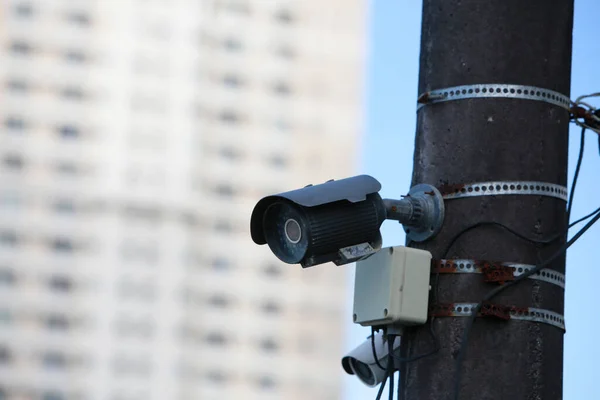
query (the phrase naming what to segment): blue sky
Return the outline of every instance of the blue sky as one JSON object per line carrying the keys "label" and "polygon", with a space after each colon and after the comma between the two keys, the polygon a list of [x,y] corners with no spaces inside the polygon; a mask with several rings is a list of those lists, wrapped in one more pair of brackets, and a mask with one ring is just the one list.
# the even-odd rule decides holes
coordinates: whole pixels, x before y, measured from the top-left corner
{"label": "blue sky", "polygon": [[[367,83],[365,137],[363,141],[360,171],[374,176],[383,184],[382,197],[395,197],[406,192],[410,185],[415,127],[421,9],[421,0],[371,0],[369,20],[369,51]],[[596,382],[600,365],[600,351],[596,335],[600,330],[599,318],[592,313],[596,305],[593,295],[597,289],[593,273],[599,268],[592,263],[594,244],[600,243],[600,225],[594,227],[571,248],[567,257],[566,321],[564,383],[564,400],[600,399],[600,387]],[[600,46],[597,41],[598,31],[597,26],[600,13],[600,0],[576,0],[572,78],[572,97],[600,91]],[[588,131],[584,159],[577,187],[572,216],[577,218],[600,206],[600,199],[596,174],[600,169],[600,158],[597,135]],[[375,399],[376,391],[364,386],[352,377],[347,377],[345,398],[349,400]],[[385,246],[405,243],[403,232],[397,224],[385,222],[382,230]],[[348,323],[347,350],[355,347],[369,334],[368,329]],[[579,145],[579,128],[572,128],[570,134],[569,183],[571,182]],[[352,305],[351,292],[348,299],[348,316]],[[349,276],[349,284],[353,284],[353,277]]]}

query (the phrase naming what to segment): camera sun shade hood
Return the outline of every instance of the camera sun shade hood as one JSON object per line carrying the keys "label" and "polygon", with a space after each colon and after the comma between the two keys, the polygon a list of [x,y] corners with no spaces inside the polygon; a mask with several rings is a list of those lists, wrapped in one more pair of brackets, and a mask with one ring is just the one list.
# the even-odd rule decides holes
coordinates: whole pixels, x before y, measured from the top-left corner
{"label": "camera sun shade hood", "polygon": [[376,193],[381,190],[381,184],[374,178],[368,175],[361,175],[338,180],[332,180],[322,184],[312,185],[299,189],[265,197],[259,201],[252,212],[251,221],[251,235],[254,242],[260,245],[266,244],[263,223],[263,216],[269,206],[278,201],[287,200],[304,207],[313,207],[344,200],[354,203],[364,201],[369,194]]}

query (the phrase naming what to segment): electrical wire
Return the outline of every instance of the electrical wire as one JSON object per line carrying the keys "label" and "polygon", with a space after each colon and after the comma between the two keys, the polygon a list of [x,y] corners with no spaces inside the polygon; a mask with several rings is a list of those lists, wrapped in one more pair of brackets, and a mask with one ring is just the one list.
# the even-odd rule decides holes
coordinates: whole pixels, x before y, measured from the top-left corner
{"label": "electrical wire", "polygon": [[395,339],[395,335],[388,335],[388,362],[387,367],[388,365],[389,387],[389,392],[388,399],[393,400],[394,394],[394,360],[393,355],[394,349],[393,347]]}
{"label": "electrical wire", "polygon": [[402,397],[402,393],[401,378],[401,374],[399,370],[398,374],[397,391],[397,400],[400,400]]}
{"label": "electrical wire", "polygon": [[384,379],[380,385],[376,398],[376,400],[381,400],[382,395],[388,379],[388,374],[386,374],[384,378]]}
{"label": "electrical wire", "polygon": [[[570,121],[583,128],[589,129],[600,135],[600,114],[600,110],[594,107],[588,103],[583,101],[583,99],[591,97],[600,97],[600,92],[578,97],[575,101],[570,101],[576,111],[571,113]],[[582,110],[576,110],[579,108],[583,109],[583,115],[579,112]],[[599,137],[599,151],[600,149],[600,136]],[[583,122],[579,120],[583,118]]]}
{"label": "electrical wire", "polygon": [[600,212],[600,208],[597,208],[597,209],[583,217],[569,224],[569,228],[570,228],[578,224],[583,221],[588,219],[596,214]]}
{"label": "electrical wire", "polygon": [[404,363],[413,362],[435,354],[440,351],[440,346],[439,341],[435,333],[433,325],[434,318],[432,317],[430,321],[430,334],[434,342],[434,349],[426,353],[425,353],[411,357],[405,358],[400,357],[396,355],[392,352],[392,357],[399,363]]}
{"label": "electrical wire", "polygon": [[564,253],[571,246],[590,228],[600,219],[600,213],[598,213],[567,242],[560,247],[555,253],[544,261],[540,263],[534,268],[515,278],[515,280],[507,282],[503,285],[496,288],[487,293],[477,305],[473,308],[465,326],[458,354],[455,363],[454,400],[459,400],[461,375],[462,375],[461,367],[466,351],[469,335],[475,320],[483,302],[488,301],[501,292],[531,276],[543,269]]}
{"label": "electrical wire", "polygon": [[381,369],[384,370],[386,370],[387,369],[383,367],[379,361],[378,358],[375,345],[375,329],[372,325],[371,330],[371,345],[373,357],[377,366]]}
{"label": "electrical wire", "polygon": [[530,238],[524,235],[501,223],[493,221],[481,221],[470,226],[464,229],[454,236],[448,245],[443,253],[445,255],[442,257],[446,258],[454,245],[459,238],[466,233],[472,230],[482,226],[494,226],[499,227],[515,236],[520,239],[537,245],[546,245],[550,244],[559,239],[563,237],[564,234],[562,232],[545,239],[536,239]]}
{"label": "electrical wire", "polygon": [[582,163],[585,145],[585,137],[586,127],[582,127],[581,133],[579,154],[578,157],[574,174],[573,181],[571,187],[570,192],[567,209],[567,221],[570,221],[570,217],[573,204],[574,195],[577,182]]}

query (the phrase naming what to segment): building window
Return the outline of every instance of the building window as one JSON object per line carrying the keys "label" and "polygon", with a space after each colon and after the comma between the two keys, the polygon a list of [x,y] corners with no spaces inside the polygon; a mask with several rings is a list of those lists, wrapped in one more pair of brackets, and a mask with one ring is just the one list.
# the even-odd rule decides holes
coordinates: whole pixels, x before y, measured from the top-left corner
{"label": "building window", "polygon": [[73,283],[71,279],[65,276],[54,276],[49,279],[48,284],[49,288],[53,291],[58,292],[64,292],[62,293],[70,292],[73,288]]}
{"label": "building window", "polygon": [[61,125],[61,126],[57,128],[58,134],[59,132],[60,137],[67,139],[75,139],[79,137],[80,136],[80,132],[78,128],[72,125]]}
{"label": "building window", "polygon": [[10,47],[12,53],[22,55],[29,55],[33,50],[32,46],[28,43],[24,41],[13,41]]}
{"label": "building window", "polygon": [[263,268],[263,270],[264,274],[269,277],[272,278],[279,278],[282,276],[283,272],[281,266],[274,264],[270,264]]}
{"label": "building window", "polygon": [[67,21],[68,21],[76,25],[83,27],[87,27],[91,25],[91,19],[89,15],[83,12],[79,11],[80,12],[72,12],[67,14],[66,17]]}
{"label": "building window", "polygon": [[212,260],[211,265],[212,269],[218,271],[227,271],[231,269],[232,269],[232,263],[227,259],[219,257]]}
{"label": "building window", "polygon": [[241,119],[241,118],[240,114],[232,110],[223,110],[219,115],[219,119],[223,122],[228,124],[232,124],[239,123]]}
{"label": "building window", "polygon": [[60,162],[59,161],[55,167],[57,172],[62,175],[69,175],[73,176],[78,175],[81,171],[80,167],[76,164],[72,162],[64,161]]}
{"label": "building window", "polygon": [[261,349],[267,352],[277,352],[279,349],[279,345],[275,340],[271,338],[267,338],[260,341],[259,345]]}
{"label": "building window", "polygon": [[60,95],[64,98],[70,100],[74,100],[79,101],[83,100],[85,96],[83,91],[81,88],[77,87],[65,87],[60,91]]}
{"label": "building window", "polygon": [[223,371],[213,370],[207,372],[205,376],[207,380],[208,380],[213,383],[218,384],[222,384],[227,382],[229,378],[227,374]]}
{"label": "building window", "polygon": [[48,351],[42,355],[42,362],[45,367],[50,368],[61,369],[66,367],[67,363],[67,358],[65,354],[57,351]]}
{"label": "building window", "polygon": [[268,162],[271,166],[279,169],[284,168],[287,166],[288,161],[284,156],[278,155],[273,155],[268,158]]}
{"label": "building window", "polygon": [[0,345],[0,365],[9,363],[12,361],[13,357],[11,350],[6,346],[4,345]]}
{"label": "building window", "polygon": [[215,4],[215,9],[219,10],[222,9],[227,10],[228,12],[246,15],[249,14],[250,10],[247,0],[218,0]]}
{"label": "building window", "polygon": [[1,231],[0,234],[0,244],[4,245],[5,246],[13,247],[17,245],[19,241],[18,234],[14,231]]}
{"label": "building window", "polygon": [[52,249],[56,252],[64,253],[73,252],[75,247],[73,242],[69,239],[65,238],[56,238],[51,241],[51,245]]}
{"label": "building window", "polygon": [[264,313],[269,314],[279,314],[282,312],[282,308],[279,304],[272,300],[267,300],[269,301],[265,301],[261,306],[261,309]]}
{"label": "building window", "polygon": [[259,378],[257,382],[259,387],[262,389],[270,390],[275,388],[277,386],[277,382],[276,381],[273,377],[269,376],[264,376]]}
{"label": "building window", "polygon": [[232,161],[237,160],[241,158],[241,153],[234,148],[229,146],[228,147],[224,147],[219,150],[219,155],[223,158],[229,161]]}
{"label": "building window", "polygon": [[283,24],[289,24],[293,23],[295,19],[290,10],[283,9],[276,11],[275,16],[276,20]]}
{"label": "building window", "polygon": [[50,330],[63,331],[68,330],[70,324],[68,319],[66,316],[59,314],[50,314],[44,318],[44,324],[46,328]]}
{"label": "building window", "polygon": [[225,74],[223,78],[223,84],[228,87],[235,88],[242,86],[244,82],[243,81],[238,75],[232,74]]}
{"label": "building window", "polygon": [[22,80],[12,79],[6,82],[6,88],[11,91],[16,92],[27,92],[30,88],[29,89],[29,85],[26,81]]}
{"label": "building window", "polygon": [[283,96],[287,96],[291,94],[291,86],[284,82],[277,82],[273,87],[273,91],[278,95]]}
{"label": "building window", "polygon": [[210,296],[207,301],[208,304],[213,307],[217,308],[221,308],[221,309],[230,307],[232,303],[231,299],[226,296],[222,294],[216,294],[211,296]]}
{"label": "building window", "polygon": [[211,332],[213,333],[208,333],[204,338],[205,342],[212,346],[223,346],[227,345],[229,341],[225,335],[225,334],[218,332]]}
{"label": "building window", "polygon": [[52,207],[55,211],[59,213],[72,214],[75,212],[75,205],[72,201],[65,199],[61,199],[53,203]]}
{"label": "building window", "polygon": [[287,132],[291,130],[291,126],[289,122],[282,118],[277,118],[274,122],[274,128],[280,132]]}
{"label": "building window", "polygon": [[228,39],[224,40],[223,45],[225,49],[231,52],[237,52],[241,51],[243,47],[242,43],[239,39],[233,38],[226,38]]}
{"label": "building window", "polygon": [[218,196],[223,197],[231,197],[235,195],[235,190],[233,186],[229,184],[218,184],[214,189],[215,192]]}
{"label": "building window", "polygon": [[64,57],[67,62],[75,64],[80,64],[85,63],[88,59],[87,55],[82,51],[78,50],[69,50],[64,53]]}
{"label": "building window", "polygon": [[225,234],[230,233],[233,231],[233,227],[231,222],[226,220],[219,220],[215,223],[214,227],[214,231],[217,232]]}
{"label": "building window", "polygon": [[0,269],[0,285],[11,286],[15,284],[16,282],[16,276],[13,270],[11,269]]}
{"label": "building window", "polygon": [[6,118],[5,123],[4,121],[6,127],[11,130],[24,130],[25,128],[25,123],[23,119],[18,117],[13,116],[9,116],[11,117]]}
{"label": "building window", "polygon": [[[12,317],[11,312],[8,310],[4,309],[0,309],[0,325],[7,325],[11,323]],[[0,396],[0,400],[2,399]],[[0,283],[1,285],[1,281]]]}
{"label": "building window", "polygon": [[17,154],[6,154],[3,158],[3,164],[7,169],[18,170],[22,170],[25,164],[22,156]]}
{"label": "building window", "polygon": [[290,60],[295,58],[296,54],[294,50],[291,46],[287,45],[281,45],[275,48],[275,54],[279,57],[283,59]]}
{"label": "building window", "polygon": [[31,17],[33,14],[33,8],[31,4],[27,3],[20,3],[16,5],[15,4],[14,10],[15,14],[19,17],[26,18]]}
{"label": "building window", "polygon": [[65,396],[62,394],[58,392],[52,392],[54,391],[50,392],[44,392],[41,397],[41,400],[65,400]]}

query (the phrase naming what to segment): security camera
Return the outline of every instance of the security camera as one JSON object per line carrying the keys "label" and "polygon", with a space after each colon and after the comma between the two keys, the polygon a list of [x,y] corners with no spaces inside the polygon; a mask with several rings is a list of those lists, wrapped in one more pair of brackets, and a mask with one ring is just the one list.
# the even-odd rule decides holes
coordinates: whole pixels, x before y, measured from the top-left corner
{"label": "security camera", "polygon": [[399,220],[403,225],[409,239],[415,241],[424,241],[436,234],[441,227],[444,217],[444,205],[442,196],[436,188],[430,185],[423,184],[413,187],[407,196],[400,200],[382,199],[378,193],[382,186],[373,176],[361,175],[336,181],[332,180],[325,183],[265,197],[258,202],[253,211],[251,218],[251,235],[254,242],[260,245],[267,244],[273,253],[282,261],[291,264],[300,263],[304,268],[331,261],[338,265],[346,264],[368,257],[381,248],[382,240],[379,228],[385,219]]}
{"label": "security camera", "polygon": [[[356,375],[361,382],[370,387],[374,387],[380,384],[388,373],[386,369],[388,364],[388,344],[381,331],[374,335],[374,352],[373,349],[371,336],[341,359],[341,363],[345,372],[351,375]],[[399,357],[400,347],[400,340],[396,339],[394,342],[394,356]],[[394,361],[394,370],[399,368],[398,363]]]}

